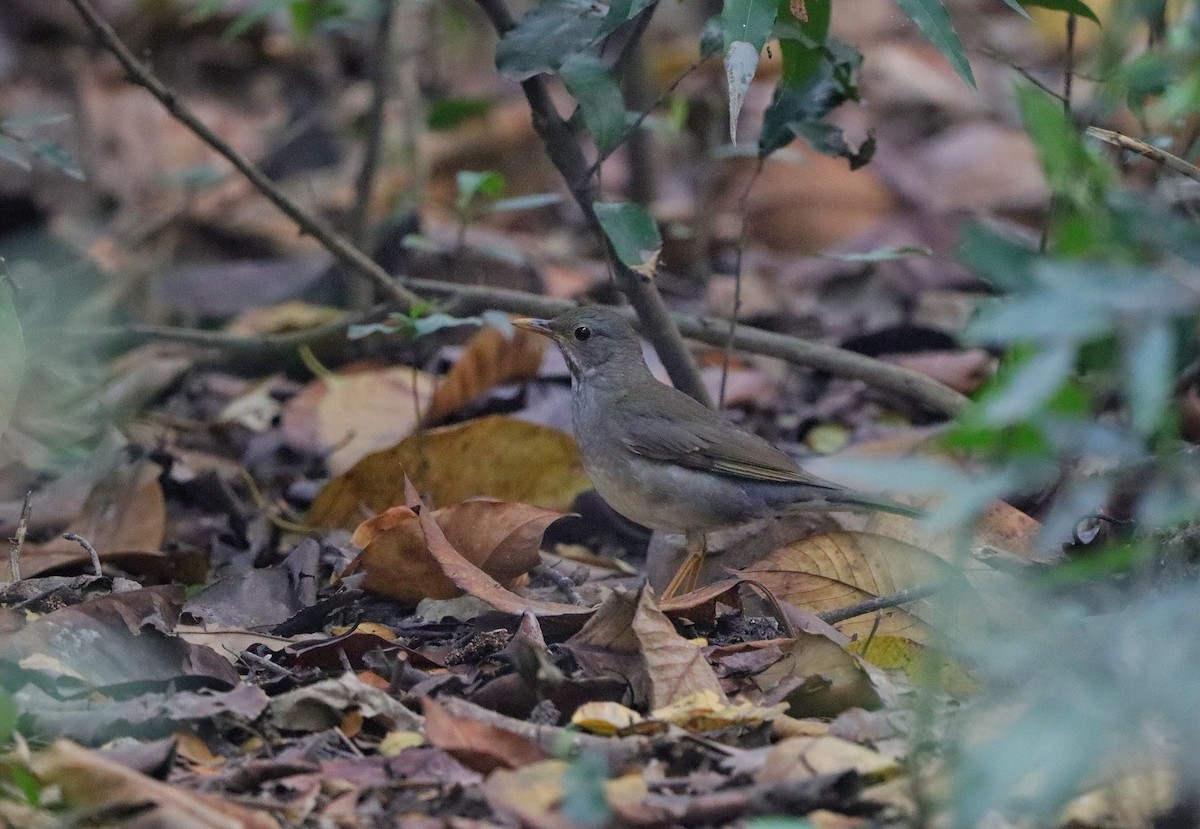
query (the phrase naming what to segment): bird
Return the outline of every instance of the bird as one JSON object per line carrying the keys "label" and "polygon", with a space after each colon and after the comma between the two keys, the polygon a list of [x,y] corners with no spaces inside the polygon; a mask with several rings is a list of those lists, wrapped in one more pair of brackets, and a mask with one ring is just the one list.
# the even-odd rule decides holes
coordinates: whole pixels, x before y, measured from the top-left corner
{"label": "bird", "polygon": [[693,588],[706,552],[706,533],[797,508],[827,507],[875,510],[916,517],[920,510],[854,491],[803,470],[790,456],[763,438],[736,426],[716,411],[654,377],[644,359],[639,338],[630,322],[615,309],[603,306],[580,306],[550,319],[518,318],[513,326],[549,337],[560,348],[572,378],[572,422],[583,465],[597,492],[618,513],[653,530],[683,534],[688,556],[664,591],[664,599]]}

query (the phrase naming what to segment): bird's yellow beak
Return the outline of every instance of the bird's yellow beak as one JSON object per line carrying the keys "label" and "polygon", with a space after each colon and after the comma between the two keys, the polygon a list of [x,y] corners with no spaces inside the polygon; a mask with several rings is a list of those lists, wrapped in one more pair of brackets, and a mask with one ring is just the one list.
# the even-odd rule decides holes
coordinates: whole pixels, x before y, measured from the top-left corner
{"label": "bird's yellow beak", "polygon": [[550,326],[550,321],[545,319],[531,318],[518,318],[512,320],[512,324],[517,328],[541,334],[553,338],[556,334]]}

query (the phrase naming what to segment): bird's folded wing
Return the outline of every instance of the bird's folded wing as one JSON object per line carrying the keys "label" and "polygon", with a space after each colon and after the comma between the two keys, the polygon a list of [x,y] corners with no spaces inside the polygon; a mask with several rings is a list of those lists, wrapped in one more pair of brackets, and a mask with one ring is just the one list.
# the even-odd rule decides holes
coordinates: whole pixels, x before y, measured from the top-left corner
{"label": "bird's folded wing", "polygon": [[686,422],[682,423],[641,410],[626,418],[623,441],[631,451],[648,458],[675,463],[689,468],[765,482],[800,483],[837,489],[837,485],[814,476],[801,469],[784,453],[761,438],[723,423]]}

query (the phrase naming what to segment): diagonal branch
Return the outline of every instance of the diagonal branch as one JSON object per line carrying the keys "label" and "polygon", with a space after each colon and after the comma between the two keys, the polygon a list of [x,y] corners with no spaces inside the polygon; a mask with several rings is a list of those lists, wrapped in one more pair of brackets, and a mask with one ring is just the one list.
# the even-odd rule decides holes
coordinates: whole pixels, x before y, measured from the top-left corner
{"label": "diagonal branch", "polygon": [[[545,150],[562,177],[590,227],[603,239],[608,257],[613,262],[616,284],[632,306],[676,387],[709,406],[712,402],[701,380],[695,364],[652,279],[636,272],[621,261],[600,226],[593,207],[595,192],[591,168],[584,155],[576,132],[555,108],[543,78],[536,75],[523,81],[521,85],[531,110],[533,125],[542,140]],[[502,36],[515,26],[515,21],[504,0],[475,0],[498,34]]]}
{"label": "diagonal branch", "polygon": [[144,88],[162,104],[166,110],[244,175],[260,192],[304,231],[314,237],[343,264],[378,286],[384,294],[405,310],[418,304],[420,299],[390,276],[387,272],[351,243],[327,227],[318,219],[290,198],[255,165],[243,156],[199,119],[179,98],[178,94],[162,82],[132,54],[109,24],[101,18],[87,0],[68,0],[106,50],[113,54],[126,72],[131,82]]}

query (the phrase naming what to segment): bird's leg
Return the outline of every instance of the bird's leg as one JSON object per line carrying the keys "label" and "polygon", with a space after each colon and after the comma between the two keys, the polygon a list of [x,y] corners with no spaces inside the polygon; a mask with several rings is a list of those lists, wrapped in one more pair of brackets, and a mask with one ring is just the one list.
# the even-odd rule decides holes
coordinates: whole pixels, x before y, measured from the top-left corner
{"label": "bird's leg", "polygon": [[668,599],[680,594],[690,592],[696,588],[700,572],[706,552],[706,534],[697,532],[685,534],[685,550],[687,556],[664,591],[662,598]]}

